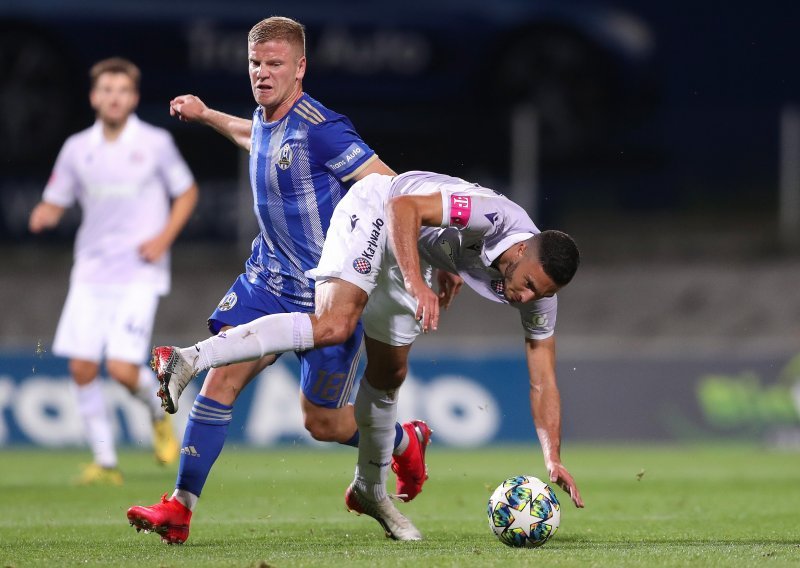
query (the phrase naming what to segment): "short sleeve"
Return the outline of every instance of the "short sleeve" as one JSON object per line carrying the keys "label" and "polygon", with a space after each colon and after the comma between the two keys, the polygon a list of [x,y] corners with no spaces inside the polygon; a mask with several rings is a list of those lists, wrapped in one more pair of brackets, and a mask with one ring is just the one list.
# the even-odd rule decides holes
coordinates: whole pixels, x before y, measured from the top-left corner
{"label": "short sleeve", "polygon": [[454,227],[460,229],[466,228],[486,234],[494,230],[498,214],[496,206],[491,206],[497,202],[493,198],[480,195],[472,195],[457,191],[453,192],[446,190],[442,190],[442,204],[443,212],[442,227]]}
{"label": "short sleeve", "polygon": [[350,122],[344,116],[336,119],[328,120],[318,125],[312,130],[311,149],[311,154],[319,159],[327,170],[331,172],[338,180],[344,183],[350,181],[355,177],[369,164],[377,159],[377,155],[359,136]]}
{"label": "short sleeve", "polygon": [[76,200],[79,189],[79,179],[74,167],[75,146],[74,141],[71,137],[65,142],[60,151],[51,174],[44,191],[43,201],[65,208],[72,206]]}
{"label": "short sleeve", "polygon": [[525,331],[525,336],[530,339],[541,340],[548,338],[554,334],[557,316],[557,296],[542,298],[530,304],[524,304],[519,306],[522,325]]}
{"label": "short sleeve", "polygon": [[160,147],[157,153],[158,168],[166,185],[168,193],[173,198],[181,195],[190,188],[194,181],[191,171],[176,146],[172,137],[169,133],[164,132]]}

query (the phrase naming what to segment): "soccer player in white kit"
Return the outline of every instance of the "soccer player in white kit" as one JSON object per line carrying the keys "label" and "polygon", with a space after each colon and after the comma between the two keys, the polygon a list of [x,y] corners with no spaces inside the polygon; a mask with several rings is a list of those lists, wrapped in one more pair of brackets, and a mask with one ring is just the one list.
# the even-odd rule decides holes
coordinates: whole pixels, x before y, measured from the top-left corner
{"label": "soccer player in white kit", "polygon": [[433,267],[457,274],[483,297],[519,309],[525,340],[525,352],[529,370],[531,408],[550,481],[567,491],[576,506],[584,507],[578,488],[560,457],[561,409],[555,371],[556,292],[571,281],[579,265],[579,252],[573,240],[561,231],[539,231],[522,208],[496,192],[458,178],[427,172],[410,172],[394,177],[373,174],[356,183],[335,209],[318,267],[310,272],[317,282],[315,315],[295,313],[269,315],[229,330],[225,337],[215,336],[186,349],[174,348],[175,357],[166,372],[182,385],[202,369],[287,351],[301,351],[344,341],[362,316],[365,330],[368,366],[355,401],[355,416],[361,434],[355,479],[344,495],[348,509],[374,517],[392,538],[417,541],[422,535],[388,498],[385,486],[390,460],[398,390],[405,377],[411,344],[420,333],[437,330],[440,300],[430,287]]}
{"label": "soccer player in white kit", "polygon": [[134,114],[139,98],[140,69],[131,62],[117,57],[97,62],[90,71],[90,102],[97,115],[93,126],[69,137],[62,147],[40,203],[32,211],[28,226],[34,234],[56,226],[67,208],[79,202],[83,218],[77,234],[70,287],[52,347],[55,355],[68,358],[79,411],[94,458],[77,480],[80,484],[103,483],[118,485],[124,481],[118,467],[113,431],[98,375],[103,358],[108,374],[148,407],[153,422],[155,455],[160,464],[177,461],[179,448],[168,415],[161,409],[156,377],[146,364],[159,296],[169,293],[169,249],[195,208],[199,192],[190,171],[168,132],[143,122]]}

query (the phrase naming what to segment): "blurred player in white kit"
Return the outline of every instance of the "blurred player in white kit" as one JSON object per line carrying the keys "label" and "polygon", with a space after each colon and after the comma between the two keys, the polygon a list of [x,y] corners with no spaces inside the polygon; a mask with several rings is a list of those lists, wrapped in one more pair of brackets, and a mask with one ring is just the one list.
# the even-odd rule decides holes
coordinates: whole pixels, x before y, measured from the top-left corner
{"label": "blurred player in white kit", "polygon": [[147,406],[153,421],[155,458],[163,464],[177,461],[179,448],[168,416],[161,408],[157,380],[146,364],[159,296],[167,294],[170,286],[169,249],[194,210],[199,195],[195,180],[168,132],[141,121],[134,113],[139,100],[140,69],[130,61],[114,57],[98,62],[90,69],[90,102],[97,115],[94,125],[69,137],[62,147],[40,203],[32,210],[28,228],[35,234],[56,226],[67,208],[78,202],[82,210],[82,221],[77,234],[69,290],[52,348],[55,355],[68,358],[77,404],[94,459],[76,480],[80,484],[98,483],[120,485],[124,481],[118,466],[112,426],[100,382],[96,380],[103,358],[108,374]]}

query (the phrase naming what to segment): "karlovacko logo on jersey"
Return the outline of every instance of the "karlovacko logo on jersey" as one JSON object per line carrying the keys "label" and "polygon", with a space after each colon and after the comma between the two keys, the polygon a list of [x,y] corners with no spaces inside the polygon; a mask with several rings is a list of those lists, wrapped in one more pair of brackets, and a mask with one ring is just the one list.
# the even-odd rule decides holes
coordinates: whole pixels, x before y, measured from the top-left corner
{"label": "karlovacko logo on jersey", "polygon": [[371,225],[372,229],[367,238],[366,246],[361,254],[365,259],[372,260],[379,247],[379,241],[382,229],[385,223],[382,218],[376,218]]}
{"label": "karlovacko logo on jersey", "polygon": [[280,169],[285,170],[289,168],[291,164],[293,156],[292,150],[288,142],[280,149],[279,158],[277,164]]}
{"label": "karlovacko logo on jersey", "polygon": [[236,292],[231,292],[222,299],[218,305],[218,309],[221,311],[226,311],[232,309],[236,305],[238,298]]}
{"label": "karlovacko logo on jersey", "polygon": [[368,274],[371,270],[371,264],[366,258],[362,257],[357,257],[353,262],[353,267],[358,273],[363,274]]}

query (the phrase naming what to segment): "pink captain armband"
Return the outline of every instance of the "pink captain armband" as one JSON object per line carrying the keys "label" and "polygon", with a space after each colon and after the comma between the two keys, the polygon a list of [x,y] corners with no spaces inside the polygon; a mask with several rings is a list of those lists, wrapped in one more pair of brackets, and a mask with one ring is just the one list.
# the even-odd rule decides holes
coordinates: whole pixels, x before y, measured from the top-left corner
{"label": "pink captain armband", "polygon": [[450,195],[449,222],[449,226],[460,228],[466,227],[469,221],[471,213],[471,199],[469,196],[453,194]]}

